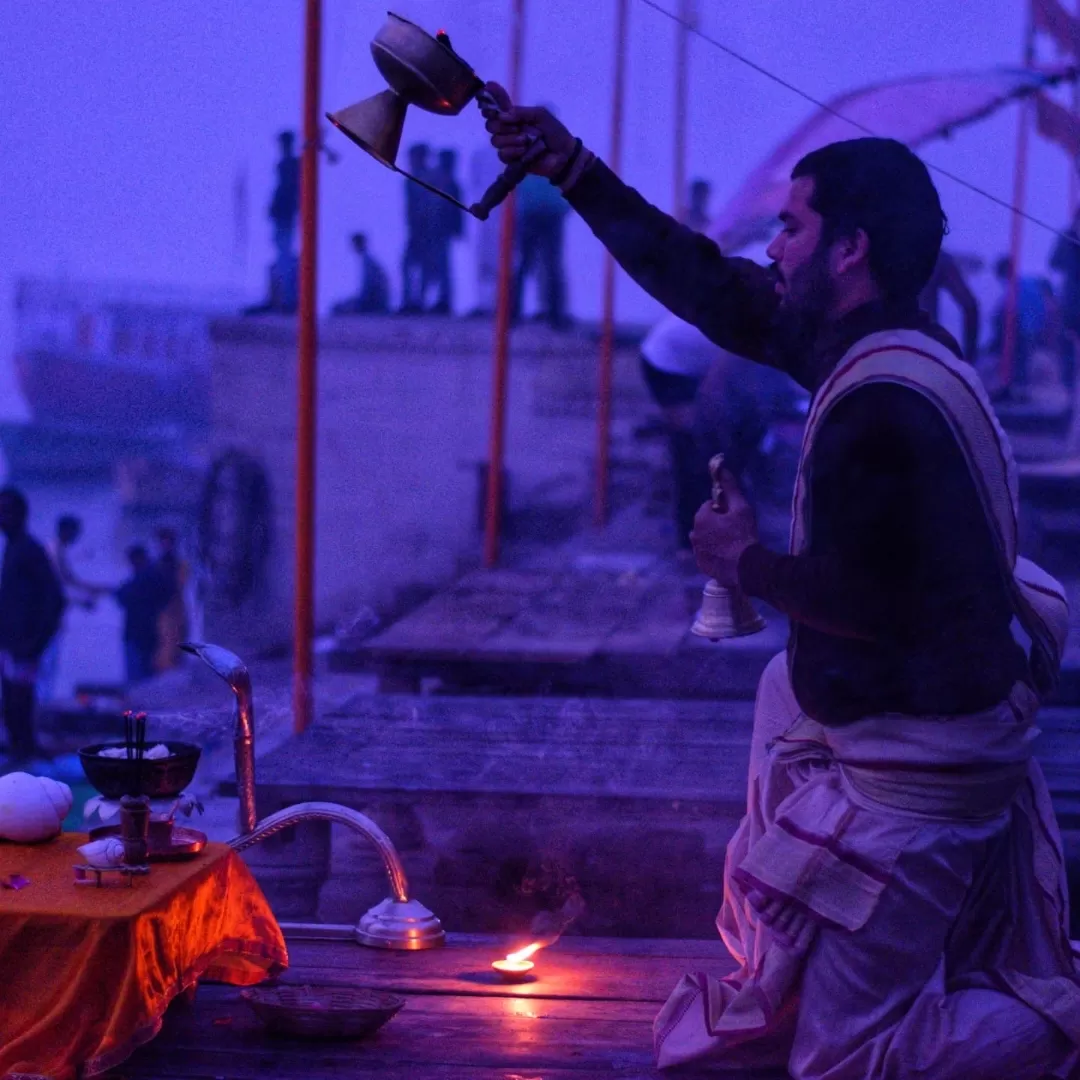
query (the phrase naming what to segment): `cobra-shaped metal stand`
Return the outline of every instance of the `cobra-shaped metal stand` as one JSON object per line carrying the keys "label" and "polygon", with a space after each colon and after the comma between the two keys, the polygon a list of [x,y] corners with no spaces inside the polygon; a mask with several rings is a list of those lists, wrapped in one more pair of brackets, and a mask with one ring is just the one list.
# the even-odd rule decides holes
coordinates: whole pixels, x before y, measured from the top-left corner
{"label": "cobra-shaped metal stand", "polygon": [[300,802],[270,815],[261,822],[256,820],[254,764],[254,710],[250,676],[245,665],[234,653],[212,644],[185,643],[180,647],[203,660],[233,690],[236,706],[234,749],[242,834],[228,842],[233,849],[239,852],[291,826],[308,821],[321,820],[343,824],[369,839],[379,852],[389,880],[391,895],[366,913],[355,927],[324,924],[282,924],[296,936],[348,938],[372,947],[401,950],[423,950],[444,944],[445,934],[437,917],[419,902],[408,898],[408,884],[399,856],[391,840],[370,818],[348,807],[326,802]]}

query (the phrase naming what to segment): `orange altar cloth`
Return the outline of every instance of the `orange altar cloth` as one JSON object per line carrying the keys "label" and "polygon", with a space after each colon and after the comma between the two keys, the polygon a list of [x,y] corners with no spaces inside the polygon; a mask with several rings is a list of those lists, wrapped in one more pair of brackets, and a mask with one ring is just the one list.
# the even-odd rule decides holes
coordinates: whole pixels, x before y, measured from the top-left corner
{"label": "orange altar cloth", "polygon": [[23,890],[0,889],[0,1077],[16,1074],[40,1075],[55,1080],[98,1074],[122,1062],[135,1048],[156,1036],[169,1001],[204,978],[247,987],[283,971],[289,965],[283,935],[261,891],[244,862],[225,844],[211,844],[198,856],[186,862],[152,864],[150,875],[107,887],[74,886],[73,865],[83,861],[75,849],[88,840],[84,834],[64,834],[52,841],[32,846],[0,842],[0,881],[18,873],[31,881]]}

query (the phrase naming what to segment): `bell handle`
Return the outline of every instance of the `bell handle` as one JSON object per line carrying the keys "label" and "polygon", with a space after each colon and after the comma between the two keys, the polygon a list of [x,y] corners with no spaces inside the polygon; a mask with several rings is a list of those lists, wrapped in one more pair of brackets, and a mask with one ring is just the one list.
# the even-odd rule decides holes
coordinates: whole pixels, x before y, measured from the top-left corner
{"label": "bell handle", "polygon": [[712,480],[711,505],[714,512],[723,513],[727,511],[727,503],[722,483],[721,474],[725,459],[724,453],[718,453],[711,458],[708,465],[710,476]]}

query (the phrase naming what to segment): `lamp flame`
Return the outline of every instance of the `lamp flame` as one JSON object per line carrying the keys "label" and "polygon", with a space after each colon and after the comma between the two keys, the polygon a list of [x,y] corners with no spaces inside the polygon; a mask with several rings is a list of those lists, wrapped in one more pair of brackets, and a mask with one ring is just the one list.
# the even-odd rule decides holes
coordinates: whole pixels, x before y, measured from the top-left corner
{"label": "lamp flame", "polygon": [[534,943],[516,952],[511,953],[506,955],[506,960],[512,963],[517,963],[528,960],[544,946],[540,943]]}
{"label": "lamp flame", "polygon": [[543,942],[535,942],[520,950],[509,954],[504,959],[493,961],[491,966],[505,982],[524,982],[533,980],[532,972],[535,966],[530,957],[545,946]]}

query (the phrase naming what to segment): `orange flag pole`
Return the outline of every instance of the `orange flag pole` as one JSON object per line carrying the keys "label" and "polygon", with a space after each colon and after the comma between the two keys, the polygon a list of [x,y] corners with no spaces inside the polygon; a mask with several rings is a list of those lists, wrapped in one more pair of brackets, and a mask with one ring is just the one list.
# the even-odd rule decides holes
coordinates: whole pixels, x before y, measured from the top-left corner
{"label": "orange flag pole", "polygon": [[301,238],[299,277],[298,356],[298,386],[295,571],[293,712],[294,732],[301,733],[312,719],[312,653],[314,590],[314,547],[317,329],[316,322],[317,196],[319,141],[319,106],[321,73],[321,0],[307,0],[306,9],[303,127],[304,137],[301,166],[300,214]]}
{"label": "orange flag pole", "polygon": [[[488,463],[485,497],[484,566],[490,569],[497,564],[499,556],[503,470],[508,380],[516,194],[512,192],[502,206],[495,325]],[[512,0],[509,89],[511,101],[519,101],[524,21],[524,0]]]}
{"label": "orange flag pole", "polygon": [[[608,511],[608,484],[614,342],[615,260],[607,254],[604,267],[602,331],[599,370],[597,451],[594,508],[595,524],[600,528],[606,523]],[[622,124],[628,15],[628,0],[616,0],[617,6],[615,42],[615,72],[612,111],[610,168],[617,173],[621,172]]]}

